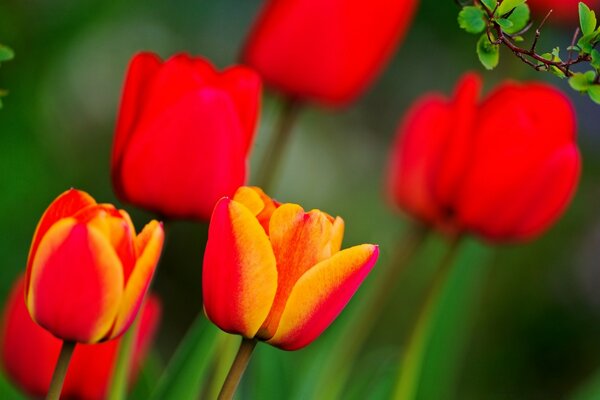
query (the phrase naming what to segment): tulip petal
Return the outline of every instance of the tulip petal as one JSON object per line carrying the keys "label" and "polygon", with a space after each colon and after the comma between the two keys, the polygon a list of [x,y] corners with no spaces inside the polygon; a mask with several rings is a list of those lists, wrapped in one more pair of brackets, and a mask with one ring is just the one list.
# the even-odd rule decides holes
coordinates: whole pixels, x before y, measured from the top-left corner
{"label": "tulip petal", "polygon": [[26,293],[28,292],[32,257],[36,252],[40,242],[50,227],[60,219],[73,216],[78,212],[88,207],[96,204],[96,202],[90,195],[85,192],[74,189],[70,189],[57,197],[46,210],[42,216],[38,224],[34,234],[28,258],[25,282]]}
{"label": "tulip petal", "polygon": [[121,262],[107,239],[96,229],[79,223],[73,218],[59,220],[50,228],[41,241],[32,262],[27,303],[32,317],[38,324],[64,340],[86,343],[93,343],[103,339],[113,324],[123,294],[123,276]]}
{"label": "tulip petal", "polygon": [[239,187],[232,199],[243,204],[256,216],[256,217],[265,230],[266,233],[269,234],[269,225],[272,214],[280,205],[280,204],[269,197],[258,187],[244,187]]}
{"label": "tulip petal", "polygon": [[148,289],[158,262],[162,250],[164,239],[164,231],[162,226],[158,221],[154,220],[145,226],[141,233],[136,239],[136,245],[137,261],[129,279],[126,281],[124,293],[118,313],[112,331],[107,337],[114,338],[122,334],[131,324],[137,314],[146,293]]}
{"label": "tulip petal", "polygon": [[285,350],[295,350],[306,346],[318,337],[331,323],[339,314],[354,294],[377,260],[379,252],[378,246],[365,244],[342,250],[329,259],[323,261],[305,273],[298,281],[294,287],[285,306],[277,331],[268,343]]}
{"label": "tulip petal", "polygon": [[226,332],[237,333],[249,338],[254,337],[269,313],[277,288],[277,270],[274,256],[269,239],[258,221],[247,208],[238,202],[223,197],[217,204],[210,223],[208,239],[204,256],[203,279],[203,295],[205,311],[210,320]]}
{"label": "tulip petal", "polygon": [[152,78],[159,69],[161,65],[161,61],[159,57],[152,53],[146,52],[135,54],[129,65],[124,85],[113,148],[112,159],[112,167],[115,168],[120,161],[124,149],[132,133],[138,118],[141,107],[146,98],[146,90]]}

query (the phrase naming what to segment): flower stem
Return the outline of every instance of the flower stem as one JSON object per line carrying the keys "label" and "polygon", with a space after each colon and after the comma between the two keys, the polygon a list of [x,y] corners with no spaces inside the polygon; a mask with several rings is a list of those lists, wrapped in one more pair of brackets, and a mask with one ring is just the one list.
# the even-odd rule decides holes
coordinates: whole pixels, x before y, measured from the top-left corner
{"label": "flower stem", "polygon": [[61,349],[47,394],[46,399],[49,400],[59,400],[65,378],[72,355],[76,346],[76,342],[63,341]]}
{"label": "flower stem", "polygon": [[417,393],[418,386],[424,355],[428,342],[431,331],[432,324],[439,306],[442,295],[456,257],[459,247],[460,241],[460,237],[452,237],[448,248],[442,259],[434,280],[427,293],[425,298],[425,302],[422,306],[405,349],[401,366],[400,375],[393,398],[401,400],[410,400],[414,399]]}
{"label": "flower stem", "polygon": [[125,399],[128,386],[128,379],[131,368],[135,339],[139,329],[141,315],[144,306],[143,303],[138,315],[128,330],[122,337],[119,346],[116,363],[113,372],[108,394],[107,398],[110,400],[120,400]]}
{"label": "flower stem", "polygon": [[301,103],[294,99],[287,98],[283,100],[282,109],[276,127],[265,155],[260,166],[257,178],[257,185],[263,189],[267,194],[271,191],[273,183],[281,161],[282,154],[284,153],[290,138],[293,126],[301,107]]}
{"label": "flower stem", "polygon": [[236,356],[221,390],[218,397],[219,400],[228,400],[232,399],[238,386],[242,376],[248,364],[253,351],[256,345],[257,341],[252,339],[243,338]]}
{"label": "flower stem", "polygon": [[341,393],[347,382],[358,355],[378,319],[381,315],[402,274],[427,237],[429,232],[425,226],[418,224],[412,224],[402,236],[397,245],[395,254],[387,265],[375,276],[375,280],[369,284],[368,290],[355,313],[355,317],[349,319],[342,329],[342,334],[344,338],[344,345],[336,347],[327,359],[315,386],[313,398],[321,398],[336,399],[341,397]]}

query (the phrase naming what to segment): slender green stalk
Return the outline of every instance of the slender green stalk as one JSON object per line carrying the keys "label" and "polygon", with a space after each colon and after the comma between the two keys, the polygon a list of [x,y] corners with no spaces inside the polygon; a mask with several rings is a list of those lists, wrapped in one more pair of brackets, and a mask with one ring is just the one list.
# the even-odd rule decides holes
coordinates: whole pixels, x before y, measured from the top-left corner
{"label": "slender green stalk", "polygon": [[244,372],[245,371],[257,342],[256,340],[252,339],[243,338],[240,345],[238,352],[220,392],[217,400],[231,400],[235,393]]}
{"label": "slender green stalk", "polygon": [[434,280],[427,293],[425,302],[420,311],[407,345],[405,349],[400,371],[400,375],[393,398],[399,400],[410,400],[414,399],[417,393],[419,379],[421,372],[424,353],[427,346],[432,323],[439,305],[441,297],[449,276],[459,248],[460,241],[459,237],[452,238],[446,253],[442,259]]}
{"label": "slender green stalk", "polygon": [[110,400],[121,400],[125,399],[127,394],[129,373],[131,369],[132,360],[134,351],[135,342],[140,326],[141,313],[143,308],[143,304],[135,320],[128,330],[122,337],[119,346],[116,363],[113,372],[107,398]]}
{"label": "slender green stalk", "polygon": [[71,342],[63,341],[61,349],[47,394],[46,400],[59,400],[65,378],[72,355],[76,346],[76,342]]}
{"label": "slender green stalk", "polygon": [[283,102],[282,109],[274,132],[271,141],[260,166],[256,181],[258,186],[268,193],[272,190],[272,186],[280,165],[282,156],[286,149],[289,141],[294,123],[301,108],[301,104],[296,100],[287,98]]}
{"label": "slender green stalk", "polygon": [[388,264],[378,272],[362,300],[354,318],[348,319],[345,326],[342,330],[343,345],[335,347],[326,360],[313,394],[313,398],[320,398],[335,399],[340,398],[359,353],[389,300],[402,274],[428,235],[429,230],[421,225],[415,224],[410,226],[399,241],[394,255]]}
{"label": "slender green stalk", "polygon": [[213,356],[211,362],[211,369],[209,375],[209,382],[206,386],[206,390],[202,398],[213,399],[217,398],[225,381],[230,368],[234,360],[239,347],[239,338],[235,335],[229,334],[223,331],[219,331],[214,347],[217,347],[213,352]]}

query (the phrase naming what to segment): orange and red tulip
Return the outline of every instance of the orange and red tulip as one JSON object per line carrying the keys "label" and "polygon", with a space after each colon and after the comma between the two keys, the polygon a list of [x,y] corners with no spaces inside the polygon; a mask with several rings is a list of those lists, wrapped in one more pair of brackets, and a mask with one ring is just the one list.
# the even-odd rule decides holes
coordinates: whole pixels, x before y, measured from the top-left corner
{"label": "orange and red tulip", "polygon": [[126,77],[113,146],[112,169],[113,184],[119,197],[125,201],[168,217],[208,220],[216,202],[222,197],[232,195],[238,187],[244,184],[247,174],[247,161],[255,134],[260,105],[261,83],[257,74],[248,68],[237,66],[230,67],[220,73],[207,60],[182,54],[177,55],[163,62],[153,53],[139,53],[132,59]]}
{"label": "orange and red tulip", "polygon": [[130,325],[137,313],[150,283],[162,249],[164,234],[161,223],[152,220],[138,236],[127,213],[108,204],[99,204],[87,193],[72,189],[56,198],[42,216],[33,238],[27,265],[25,288],[25,298],[32,319],[55,336],[66,341],[85,343],[94,343],[111,339],[121,335]]}
{"label": "orange and red tulip", "polygon": [[412,107],[400,125],[392,154],[389,172],[389,193],[394,203],[413,216],[429,224],[453,233],[472,232],[491,240],[506,241],[526,240],[539,235],[558,219],[569,203],[577,186],[581,165],[581,160],[576,141],[576,124],[573,108],[567,97],[558,90],[546,84],[505,82],[480,101],[481,78],[474,74],[468,74],[460,81],[451,99],[438,94],[426,95]]}
{"label": "orange and red tulip", "polygon": [[[24,278],[20,277],[15,284],[5,307],[2,327],[1,358],[4,370],[12,382],[29,395],[39,397],[46,395],[63,342],[33,322],[24,303]],[[78,345],[75,349],[67,374],[62,394],[63,398],[94,400],[104,399],[116,359],[120,339],[115,339],[104,343],[88,345]],[[133,382],[139,370],[144,357],[156,330],[160,317],[160,303],[156,297],[149,296],[141,313],[141,318],[129,378]]]}
{"label": "orange and red tulip", "polygon": [[365,244],[341,250],[345,222],[339,217],[334,218],[319,210],[305,211],[297,204],[281,204],[271,199],[258,188],[240,187],[232,198],[223,198],[217,203],[210,222],[209,233],[204,260],[203,279],[203,295],[205,311],[209,319],[224,331],[267,342],[272,345],[287,350],[294,350],[306,346],[319,336],[340,313],[376,262],[379,251],[377,245]]}
{"label": "orange and red tulip", "polygon": [[295,99],[315,101],[329,105],[342,105],[351,101],[361,94],[380,72],[403,38],[410,25],[418,0],[268,0],[249,37],[242,55],[243,62],[258,71],[266,83]]}

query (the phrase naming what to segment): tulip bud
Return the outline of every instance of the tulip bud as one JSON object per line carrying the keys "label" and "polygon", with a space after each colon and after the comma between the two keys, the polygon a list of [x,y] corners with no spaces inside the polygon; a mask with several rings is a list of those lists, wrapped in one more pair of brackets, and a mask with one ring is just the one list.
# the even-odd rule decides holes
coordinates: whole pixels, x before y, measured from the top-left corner
{"label": "tulip bud", "polygon": [[260,104],[261,84],[258,75],[247,68],[235,66],[218,73],[207,60],[179,54],[164,62],[152,53],[140,53],[132,59],[125,82],[112,153],[112,176],[115,189],[120,198],[130,203],[168,217],[208,220],[217,200],[223,196],[230,195],[245,182],[247,160],[253,141]]}
{"label": "tulip bud", "polygon": [[373,0],[366,2],[362,0],[268,0],[249,37],[242,55],[243,62],[258,71],[267,84],[283,92],[291,98],[315,101],[329,105],[342,105],[351,101],[362,93],[383,68],[402,39],[409,26],[417,4],[417,0]]}
{"label": "tulip bud", "polygon": [[483,101],[479,101],[481,81],[476,74],[467,74],[459,84],[453,97],[449,99],[437,94],[426,95],[412,107],[400,125],[392,154],[389,172],[389,193],[394,203],[411,215],[442,230],[457,233],[473,232],[491,241],[516,241],[530,239],[544,232],[562,213],[567,206],[576,188],[580,172],[580,155],[576,144],[574,111],[567,97],[550,85],[539,83],[520,84],[507,81],[496,88]]}
{"label": "tulip bud", "polygon": [[287,350],[301,349],[318,337],[340,313],[376,262],[379,251],[376,245],[364,244],[340,251],[345,223],[340,217],[334,218],[319,210],[305,211],[297,204],[281,204],[272,200],[258,188],[240,187],[232,199],[223,198],[217,203],[211,219],[203,269],[203,295],[205,311],[209,319],[224,331],[267,342],[272,345]]}
{"label": "tulip bud", "polygon": [[127,213],[108,204],[98,204],[87,193],[72,189],[58,197],[46,210],[37,227],[30,250],[25,281],[25,299],[32,319],[55,336],[68,342],[94,343],[118,337],[129,327],[136,315],[150,283],[162,249],[164,234],[162,225],[154,220],[147,224],[140,234],[136,235],[135,229]]}
{"label": "tulip bud", "polygon": [[[15,284],[4,310],[1,350],[1,356],[3,367],[9,378],[19,387],[30,396],[41,397],[46,395],[55,365],[61,349],[62,341],[54,337],[50,333],[34,323],[29,314],[24,301],[24,280],[22,276]],[[63,390],[63,397],[77,399],[104,399],[116,360],[120,339],[115,339],[104,343],[89,345],[78,345],[75,350],[67,374]],[[130,380],[134,381],[140,369],[141,363],[154,335],[160,316],[160,304],[157,298],[150,296],[143,309],[135,346]]]}

